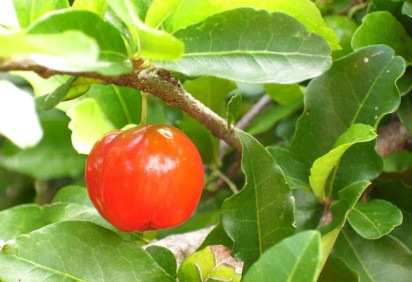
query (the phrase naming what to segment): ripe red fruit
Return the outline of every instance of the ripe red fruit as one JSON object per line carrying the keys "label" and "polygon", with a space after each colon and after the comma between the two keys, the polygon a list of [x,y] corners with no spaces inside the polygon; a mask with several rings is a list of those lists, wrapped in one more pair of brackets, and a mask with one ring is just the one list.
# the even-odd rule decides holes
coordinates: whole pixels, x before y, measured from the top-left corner
{"label": "ripe red fruit", "polygon": [[100,141],[96,143],[88,157],[86,164],[86,182],[91,200],[101,215],[118,229],[126,232],[152,230],[168,228],[181,224],[192,214],[198,203],[202,192],[204,177],[202,161],[197,148],[185,134],[175,127],[163,125],[142,125],[123,131],[112,131],[105,135]]}

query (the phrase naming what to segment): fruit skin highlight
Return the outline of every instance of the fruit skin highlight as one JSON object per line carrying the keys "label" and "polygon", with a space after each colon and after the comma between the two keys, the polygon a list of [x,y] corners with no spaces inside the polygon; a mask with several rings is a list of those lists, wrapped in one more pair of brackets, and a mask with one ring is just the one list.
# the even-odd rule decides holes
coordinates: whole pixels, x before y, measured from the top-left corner
{"label": "fruit skin highlight", "polygon": [[189,218],[199,202],[203,187],[204,179],[204,171],[201,157],[196,147],[188,137],[180,130],[172,126],[144,124],[124,131],[117,130],[109,132],[99,141],[93,147],[87,159],[85,177],[89,195],[92,202],[101,215],[119,230],[127,232],[163,229],[179,225]]}

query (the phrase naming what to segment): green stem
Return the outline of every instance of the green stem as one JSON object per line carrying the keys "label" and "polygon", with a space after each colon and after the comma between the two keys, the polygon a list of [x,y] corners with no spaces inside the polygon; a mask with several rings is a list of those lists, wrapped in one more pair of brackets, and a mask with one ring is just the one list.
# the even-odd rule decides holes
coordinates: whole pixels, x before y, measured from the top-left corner
{"label": "green stem", "polygon": [[141,91],[142,100],[141,117],[141,123],[142,125],[146,124],[147,118],[147,99],[148,93],[143,91]]}
{"label": "green stem", "polygon": [[223,173],[218,169],[214,169],[214,173],[222,179],[229,187],[231,191],[235,194],[237,194],[239,191],[234,183]]}

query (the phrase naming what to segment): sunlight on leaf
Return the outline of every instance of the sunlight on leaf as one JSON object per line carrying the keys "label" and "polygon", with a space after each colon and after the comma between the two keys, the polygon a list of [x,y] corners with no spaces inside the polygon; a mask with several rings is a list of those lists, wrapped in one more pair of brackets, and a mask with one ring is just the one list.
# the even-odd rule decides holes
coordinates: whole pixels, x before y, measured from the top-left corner
{"label": "sunlight on leaf", "polygon": [[8,81],[0,80],[0,134],[6,137],[19,147],[24,148],[33,147],[41,140],[43,133],[35,108],[33,97],[28,93],[15,86],[15,85]]}
{"label": "sunlight on leaf", "polygon": [[353,145],[357,143],[370,141],[376,138],[377,134],[375,132],[374,128],[368,125],[358,124],[354,124],[340,136],[333,147],[333,149],[323,156],[315,160],[310,170],[310,175],[309,179],[311,187],[314,193],[320,200],[325,202],[330,195],[327,195],[332,191],[326,191],[326,183],[332,171],[339,162],[344,153]]}
{"label": "sunlight on leaf", "polygon": [[225,12],[210,17],[202,22],[177,31],[174,35],[185,43],[185,51],[181,59],[175,62],[154,62],[159,66],[178,71],[190,76],[210,75],[242,82],[257,83],[263,83],[270,82],[286,84],[298,82],[320,75],[331,66],[331,49],[325,40],[317,34],[309,32],[301,23],[289,15],[277,12],[271,13],[264,10],[255,10],[251,8],[242,8]]}
{"label": "sunlight on leaf", "polygon": [[90,98],[86,98],[72,106],[67,112],[67,115],[71,118],[71,122],[69,123],[69,127],[72,131],[72,143],[77,152],[84,154],[88,154],[96,142],[107,132],[116,128],[107,119],[99,106],[95,100]]}

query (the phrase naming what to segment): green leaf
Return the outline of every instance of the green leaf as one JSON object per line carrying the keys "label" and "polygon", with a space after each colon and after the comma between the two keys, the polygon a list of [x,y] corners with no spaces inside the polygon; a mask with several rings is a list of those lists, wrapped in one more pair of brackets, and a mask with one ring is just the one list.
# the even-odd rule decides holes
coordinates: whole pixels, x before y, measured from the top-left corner
{"label": "green leaf", "polygon": [[139,16],[142,8],[137,1],[128,0],[124,1],[108,0],[108,4],[113,10],[122,20],[129,30],[133,39],[133,47],[132,45],[133,52],[138,52],[137,56],[158,60],[174,60],[180,58],[184,49],[184,44],[172,35],[164,31],[158,30],[144,24]]}
{"label": "green leaf", "polygon": [[374,185],[372,190],[371,197],[388,201],[397,206],[402,211],[403,215],[403,220],[402,224],[395,229],[391,234],[407,246],[412,250],[412,238],[411,234],[412,226],[412,201],[410,201],[412,194],[412,186],[403,183],[398,179],[394,179],[396,180],[392,180]]}
{"label": "green leaf", "polygon": [[231,97],[228,103],[227,108],[226,121],[227,119],[227,128],[230,128],[231,125],[234,125],[238,117],[242,104],[242,95],[238,93],[237,94]]}
{"label": "green leaf", "polygon": [[310,190],[309,183],[309,171],[310,167],[303,163],[293,158],[288,150],[284,148],[272,146],[267,148],[268,151],[273,157],[281,168],[285,175],[288,183],[291,189],[301,189]]}
{"label": "green leaf", "polygon": [[367,202],[358,202],[349,215],[348,220],[353,229],[363,238],[371,240],[380,238],[385,235],[389,234],[394,228],[402,223],[402,213],[396,206],[386,201],[377,199]]}
{"label": "green leaf", "polygon": [[266,92],[270,97],[271,99],[280,104],[285,105],[283,104],[288,104],[303,100],[303,93],[300,85],[298,84],[290,84],[286,85],[278,84],[266,84],[265,83],[264,88]]}
{"label": "green leaf", "polygon": [[[130,73],[132,69],[132,65],[128,57],[128,53],[121,34],[115,27],[102,19],[97,15],[89,11],[72,9],[68,10],[61,10],[51,13],[35,22],[27,30],[28,34],[47,35],[65,32],[69,30],[81,31],[90,38],[93,38],[99,47],[98,61],[94,62],[95,58],[92,60],[84,54],[83,49],[77,48],[79,53],[86,58],[83,62],[77,61],[77,67],[67,69],[64,65],[60,70],[69,71],[95,71],[105,75],[117,75]],[[77,41],[72,40],[59,44],[55,44],[54,49],[64,48],[66,51],[76,47]],[[51,44],[44,40],[43,44],[48,46]],[[58,61],[53,68],[59,67]],[[47,62],[46,58],[42,61]]]}
{"label": "green leaf", "polygon": [[101,67],[98,61],[99,48],[95,41],[89,37],[78,31],[71,30],[69,31],[63,31],[57,34],[31,34],[27,35],[21,34],[0,35],[0,43],[2,47],[0,50],[0,57],[25,56],[29,56],[31,60],[39,64],[52,69],[64,71],[85,71],[94,70],[97,66]]}
{"label": "green leaf", "polygon": [[77,152],[83,154],[88,154],[96,142],[101,139],[104,134],[112,130],[116,129],[110,121],[108,121],[95,99],[87,98],[72,106],[68,111],[67,114],[71,119],[69,127],[72,132],[72,143]]}
{"label": "green leaf", "polygon": [[354,49],[358,49],[362,47],[370,45],[385,44],[393,48],[396,54],[402,56],[407,62],[412,63],[412,39],[403,26],[392,14],[386,11],[380,11],[371,13],[364,17],[361,25],[354,34],[352,40],[352,45]]}
{"label": "green leaf", "polygon": [[146,15],[145,22],[148,26],[155,28],[159,28],[159,27],[165,20],[168,17],[177,9],[183,0],[153,0],[153,1],[148,10]]}
{"label": "green leaf", "polygon": [[297,124],[296,132],[292,141],[292,155],[301,160],[310,164],[318,158],[331,150],[338,137],[352,125],[356,123],[360,123],[376,127],[383,116],[396,110],[400,102],[399,92],[395,83],[405,70],[405,64],[403,58],[394,56],[393,50],[383,45],[371,46],[360,49],[353,53],[334,62],[333,66],[323,75],[312,80],[309,85],[305,94],[305,109]]}
{"label": "green leaf", "polygon": [[323,156],[315,160],[310,170],[309,182],[313,192],[321,201],[326,201],[331,191],[326,191],[326,187],[327,181],[334,168],[337,166],[344,153],[353,145],[360,142],[366,142],[375,139],[377,136],[372,126],[361,124],[353,124],[343,134],[339,136],[332,150]]}
{"label": "green leaf", "polygon": [[176,32],[175,36],[185,42],[185,52],[180,60],[173,62],[156,62],[157,65],[180,72],[189,76],[211,75],[243,82],[260,83],[272,82],[279,83],[290,83],[299,82],[319,75],[329,68],[331,61],[329,46],[323,38],[314,33],[310,33],[302,24],[292,17],[283,13],[270,13],[264,10],[256,10],[249,8],[240,8],[209,17],[203,22],[190,26]]}
{"label": "green leaf", "polygon": [[260,111],[256,116],[250,123],[246,128],[246,130],[249,134],[254,135],[266,132],[272,128],[278,123],[294,113],[302,109],[304,103],[300,100],[286,104],[270,104]]}
{"label": "green leaf", "polygon": [[324,211],[324,205],[320,204],[316,197],[311,192],[301,189],[294,189],[293,192],[295,199],[295,211],[296,231],[299,232],[306,230],[313,230],[317,228],[319,224],[321,218]]}
{"label": "green leaf", "polygon": [[145,249],[149,254],[157,263],[159,265],[168,273],[171,277],[176,278],[177,274],[177,264],[176,259],[173,253],[168,249],[160,246],[153,245],[146,248]]}
{"label": "green leaf", "polygon": [[3,146],[3,154],[0,160],[0,166],[18,172],[29,175],[35,178],[45,179],[69,176],[76,177],[84,173],[85,156],[80,155],[74,150],[70,141],[70,132],[68,128],[68,118],[58,111],[54,111],[43,114],[40,118],[44,134],[42,140],[34,147],[24,150],[20,150],[7,141]]}
{"label": "green leaf", "polygon": [[[24,205],[20,205],[0,212],[0,222],[3,227],[0,231],[0,240],[6,241],[11,239],[21,234],[26,234],[34,230],[36,230],[46,225],[47,225],[46,216],[47,210],[35,204],[28,204]],[[19,222],[19,225],[14,223]]]}
{"label": "green leaf", "polygon": [[[137,280],[152,281],[174,281],[142,248],[133,243],[125,242],[113,232],[88,222],[75,222],[66,221],[51,225],[33,232],[28,236],[20,236],[4,245],[0,256],[0,279],[7,281],[23,280],[32,281],[42,281],[46,278],[51,281],[75,280],[92,281],[133,281]],[[72,250],[68,256],[67,250]]]}
{"label": "green leaf", "polygon": [[178,275],[179,281],[184,282],[219,281],[227,281],[240,282],[241,276],[241,268],[236,266],[240,264],[236,262],[230,256],[230,250],[225,248],[224,246],[209,246],[204,249],[186,257],[179,268]]}
{"label": "green leaf", "polygon": [[337,35],[339,39],[339,44],[342,49],[333,51],[333,55],[334,59],[340,58],[341,57],[347,55],[352,52],[351,42],[353,34],[358,27],[357,23],[353,19],[343,15],[335,14],[331,14],[333,15],[328,15],[324,17],[324,22],[325,20],[326,25],[333,29]]}
{"label": "green leaf", "polygon": [[43,132],[36,111],[32,96],[28,93],[17,87],[11,82],[4,80],[0,80],[0,136],[4,136],[20,148],[27,148],[32,147],[39,143],[43,136]]}
{"label": "green leaf", "polygon": [[59,190],[53,198],[52,203],[59,203],[78,204],[87,207],[94,208],[94,207],[89,198],[87,189],[85,187],[74,185],[69,185],[71,186],[66,186],[60,189]]}
{"label": "green leaf", "polygon": [[316,231],[305,231],[294,235],[283,240],[269,249],[253,264],[244,277],[242,281],[269,281],[300,281],[304,282],[309,281],[316,281],[321,269],[321,261],[320,234]]}
{"label": "green leaf", "polygon": [[115,129],[120,129],[129,124],[137,124],[140,122],[141,100],[140,92],[134,89],[125,87],[120,87],[112,85],[93,85],[84,97],[84,99],[73,105],[68,109],[67,114],[71,119],[69,127],[72,131],[72,140],[74,148],[80,153],[88,154],[95,142],[101,138],[105,132]]}
{"label": "green leaf", "polygon": [[199,247],[198,250],[200,250],[212,245],[221,245],[225,246],[230,249],[232,249],[233,245],[233,241],[229,238],[227,234],[223,228],[222,224],[217,224],[210,232],[206,237],[205,239]]}
{"label": "green leaf", "polygon": [[72,8],[77,9],[81,9],[90,11],[100,16],[101,17],[103,17],[107,9],[107,5],[106,0],[92,0],[94,1],[86,0],[74,0],[72,6]]}
{"label": "green leaf", "polygon": [[46,96],[44,96],[42,107],[43,110],[48,110],[52,109],[66,96],[69,91],[69,90],[76,79],[76,77],[70,77],[65,83],[61,85],[57,88],[51,93]]}
{"label": "green leaf", "polygon": [[19,21],[20,27],[25,28],[35,21],[43,15],[51,11],[59,9],[69,8],[69,4],[67,0],[51,0],[47,1],[25,0],[13,0],[15,11]]}
{"label": "green leaf", "polygon": [[354,207],[358,201],[362,194],[370,183],[366,181],[360,181],[362,182],[357,182],[343,189],[339,193],[339,200],[330,206],[330,210],[333,220],[329,224],[321,226],[319,230],[322,234],[322,251],[323,265],[325,264],[328,257],[333,248],[336,241],[342,229],[346,222],[348,216],[350,212]]}
{"label": "green leaf", "polygon": [[245,262],[246,270],[266,250],[281,240],[294,232],[293,203],[293,197],[281,170],[272,157],[257,140],[245,133],[239,130],[237,132],[241,142],[243,150],[242,163],[242,169],[246,177],[246,183],[244,188],[240,192],[225,200],[222,206],[222,214],[221,219],[223,227],[229,236],[234,242],[233,250],[236,257]]}
{"label": "green leaf", "polygon": [[86,187],[76,186],[67,186],[59,190],[59,191],[53,200],[52,204],[42,206],[33,204],[20,205],[0,212],[0,223],[4,228],[0,230],[0,240],[8,240],[24,234],[28,234],[33,231],[40,229],[48,225],[63,221],[84,221],[91,222],[114,232],[125,240],[134,241],[141,239],[141,234],[137,233],[130,233],[120,232],[108,222],[102,218],[94,207],[89,198]]}
{"label": "green leaf", "polygon": [[374,140],[369,142],[355,144],[348,149],[341,159],[336,169],[336,170],[328,181],[329,190],[333,188],[332,195],[335,199],[338,192],[345,187],[355,182],[367,180],[366,181],[372,180],[379,176],[382,172],[383,164],[382,157],[375,151],[376,143]]}
{"label": "green leaf", "polygon": [[324,24],[321,14],[315,5],[310,0],[280,0],[276,1],[256,0],[231,0],[227,1],[213,0],[200,0],[194,1],[188,0],[184,0],[170,16],[166,19],[165,26],[167,30],[174,32],[195,23],[203,21],[208,17],[225,11],[243,7],[251,7],[259,9],[265,9],[271,12],[277,11],[286,13],[294,17],[305,25],[310,32],[316,32],[326,39],[332,47],[334,49],[338,48],[338,39],[334,32]]}
{"label": "green leaf", "polygon": [[366,240],[359,236],[349,228],[345,228],[341,233],[336,243],[333,254],[334,257],[342,259],[350,268],[355,270],[359,275],[359,281],[374,281],[378,282],[393,281],[408,281],[412,276],[412,253],[397,240],[390,236],[385,236],[377,240]]}

